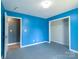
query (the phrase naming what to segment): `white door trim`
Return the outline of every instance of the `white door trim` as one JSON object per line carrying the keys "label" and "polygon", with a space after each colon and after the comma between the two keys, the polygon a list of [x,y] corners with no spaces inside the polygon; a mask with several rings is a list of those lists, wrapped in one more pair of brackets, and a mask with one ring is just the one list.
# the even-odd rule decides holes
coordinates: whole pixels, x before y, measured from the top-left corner
{"label": "white door trim", "polygon": [[5,32],[5,36],[4,39],[5,37],[4,44],[4,51],[5,49],[4,53],[4,57],[5,59],[8,51],[8,29],[7,18],[7,13],[5,11],[5,30],[6,28]]}
{"label": "white door trim", "polygon": [[22,48],[22,18],[13,16],[6,16],[12,18],[20,19],[20,48]]}
{"label": "white door trim", "polygon": [[64,17],[52,20],[49,21],[49,43],[51,43],[51,23],[55,21],[61,20],[65,18],[69,18],[69,50],[71,50],[71,31],[70,27],[71,29],[70,20],[70,16],[65,16],[67,17]]}

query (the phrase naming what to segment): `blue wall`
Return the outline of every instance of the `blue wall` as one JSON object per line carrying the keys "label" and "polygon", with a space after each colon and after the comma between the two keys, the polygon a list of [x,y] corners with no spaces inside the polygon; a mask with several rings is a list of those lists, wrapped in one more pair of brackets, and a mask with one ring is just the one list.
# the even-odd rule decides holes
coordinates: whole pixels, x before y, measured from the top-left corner
{"label": "blue wall", "polygon": [[[10,16],[21,17],[22,19],[22,46],[23,46],[35,43],[46,41],[48,41],[48,20],[46,20],[42,18],[31,16],[27,15],[14,12],[8,11],[6,11],[8,16]],[[27,29],[27,32],[24,32],[24,29]],[[35,40],[35,41],[34,42],[34,40]]]}
{"label": "blue wall", "polygon": [[4,52],[4,24],[5,26],[4,22],[5,20],[4,17],[5,19],[4,14],[5,10],[1,2],[1,56],[3,56]]}
{"label": "blue wall", "polygon": [[78,8],[72,10],[61,14],[48,18],[49,21],[52,20],[59,18],[66,17],[66,16],[70,16],[70,18],[71,24],[70,22],[71,30],[71,49],[78,51]]}

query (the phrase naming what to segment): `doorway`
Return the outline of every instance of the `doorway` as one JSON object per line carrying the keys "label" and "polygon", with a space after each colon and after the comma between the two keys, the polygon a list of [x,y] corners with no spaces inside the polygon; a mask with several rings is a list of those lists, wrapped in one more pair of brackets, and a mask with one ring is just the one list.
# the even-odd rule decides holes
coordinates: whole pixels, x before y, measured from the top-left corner
{"label": "doorway", "polygon": [[69,48],[70,50],[70,17],[68,17],[70,16],[66,17],[54,20],[50,21],[49,22],[49,43],[54,42],[65,46]]}
{"label": "doorway", "polygon": [[14,18],[8,17],[8,50],[12,50],[18,48],[20,48],[20,19],[16,18]]}
{"label": "doorway", "polygon": [[9,51],[11,51],[15,49],[23,47],[22,46],[22,42],[21,44],[22,40],[22,18],[18,17],[8,16],[6,12],[5,13],[5,34],[4,47],[4,58],[6,58],[8,50]]}
{"label": "doorway", "polygon": [[20,44],[21,40],[21,19],[17,17],[7,16],[6,20],[8,21],[4,23],[7,23],[7,25],[5,25],[6,27],[5,33],[6,32],[8,33],[6,35],[8,39],[7,40],[6,39],[7,43],[5,41],[5,44],[9,46],[7,46],[8,51],[10,51],[21,47],[21,42]]}

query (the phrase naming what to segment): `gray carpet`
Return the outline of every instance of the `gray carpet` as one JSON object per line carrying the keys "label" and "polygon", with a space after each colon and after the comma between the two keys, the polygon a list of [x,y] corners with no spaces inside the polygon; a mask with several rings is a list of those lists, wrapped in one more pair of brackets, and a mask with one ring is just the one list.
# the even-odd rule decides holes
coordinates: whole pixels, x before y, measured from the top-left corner
{"label": "gray carpet", "polygon": [[20,48],[12,51],[9,51],[7,54],[7,58],[5,59],[78,59],[78,54],[74,53],[69,51],[67,47],[64,46],[53,42],[53,43],[50,44],[48,43],[41,44],[37,45],[24,48]]}

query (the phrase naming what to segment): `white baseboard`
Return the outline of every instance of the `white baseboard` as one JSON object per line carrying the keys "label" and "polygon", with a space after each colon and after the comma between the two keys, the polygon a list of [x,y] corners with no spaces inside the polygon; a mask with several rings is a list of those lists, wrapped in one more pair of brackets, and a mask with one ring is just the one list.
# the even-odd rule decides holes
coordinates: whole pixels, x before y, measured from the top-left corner
{"label": "white baseboard", "polygon": [[44,42],[40,42],[36,43],[23,46],[22,47],[22,48],[32,46],[44,43],[48,43],[48,41],[42,41]]}
{"label": "white baseboard", "polygon": [[78,53],[78,51],[71,49],[69,49],[71,52]]}
{"label": "white baseboard", "polygon": [[19,42],[14,42],[16,43],[12,43],[8,44],[8,46],[12,45],[19,44]]}

